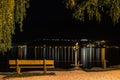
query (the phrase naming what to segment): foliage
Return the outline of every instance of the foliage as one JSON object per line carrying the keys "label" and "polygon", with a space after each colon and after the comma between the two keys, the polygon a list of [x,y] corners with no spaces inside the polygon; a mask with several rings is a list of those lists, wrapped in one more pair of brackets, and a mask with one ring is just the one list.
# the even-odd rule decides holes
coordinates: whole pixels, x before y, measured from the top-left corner
{"label": "foliage", "polygon": [[25,18],[26,14],[26,8],[30,7],[29,6],[29,0],[0,0],[0,51],[4,52],[11,48],[12,42],[11,44],[12,40],[12,35],[15,34],[14,29],[15,31],[15,25],[18,24],[20,25],[20,29],[22,32],[23,19]]}
{"label": "foliage", "polygon": [[73,16],[75,18],[81,22],[84,22],[86,17],[90,20],[94,19],[99,22],[101,21],[102,17],[104,17],[103,14],[106,16],[108,16],[109,19],[110,17],[113,23],[114,24],[119,23],[120,15],[120,0],[67,0],[65,1],[66,7],[66,8],[71,9],[74,11]]}

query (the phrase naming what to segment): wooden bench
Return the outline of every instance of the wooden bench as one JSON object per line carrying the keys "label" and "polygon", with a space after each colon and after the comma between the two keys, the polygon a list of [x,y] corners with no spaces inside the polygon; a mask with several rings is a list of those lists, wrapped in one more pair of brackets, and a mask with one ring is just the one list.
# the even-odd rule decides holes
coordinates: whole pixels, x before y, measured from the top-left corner
{"label": "wooden bench", "polygon": [[45,68],[54,68],[54,60],[20,60],[16,59],[18,60],[9,60],[9,68],[16,68],[17,73],[20,74],[21,70],[21,68],[44,68],[44,73],[46,73],[47,69]]}

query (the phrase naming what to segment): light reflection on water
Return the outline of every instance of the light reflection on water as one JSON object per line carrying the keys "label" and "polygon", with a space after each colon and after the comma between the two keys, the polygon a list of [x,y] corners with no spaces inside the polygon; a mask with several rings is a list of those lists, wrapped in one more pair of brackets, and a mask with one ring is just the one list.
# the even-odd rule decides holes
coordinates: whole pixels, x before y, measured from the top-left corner
{"label": "light reflection on water", "polygon": [[[36,49],[33,45],[32,47],[30,46],[25,46],[20,49],[17,49],[14,47],[9,54],[9,59],[18,59],[16,58],[23,59],[54,59],[55,61],[55,66],[58,67],[68,67],[66,68],[70,67],[70,64],[73,64],[75,60],[74,53],[73,46],[51,46],[53,47],[47,46],[43,48],[42,46],[36,46]],[[80,64],[81,62],[83,68],[89,68],[95,66],[100,66],[101,68],[102,64],[102,59],[101,54],[102,56],[102,50],[103,48],[87,47],[88,48],[82,47],[84,48],[79,48],[78,57],[78,61],[80,61]],[[108,66],[116,64],[120,64],[120,48],[105,48],[105,59],[109,61],[107,64],[108,64]],[[18,57],[17,51],[18,51],[20,50],[21,53]]]}

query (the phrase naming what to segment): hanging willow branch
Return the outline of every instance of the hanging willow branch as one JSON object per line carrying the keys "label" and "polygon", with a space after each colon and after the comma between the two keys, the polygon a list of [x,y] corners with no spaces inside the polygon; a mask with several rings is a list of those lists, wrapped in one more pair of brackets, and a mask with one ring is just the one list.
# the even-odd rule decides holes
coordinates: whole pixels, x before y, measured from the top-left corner
{"label": "hanging willow branch", "polygon": [[66,7],[66,8],[74,10],[73,17],[80,21],[80,22],[84,22],[86,17],[86,14],[89,19],[90,20],[94,19],[95,17],[96,21],[100,22],[103,15],[103,13],[109,17],[110,17],[113,23],[114,24],[119,23],[120,15],[120,0],[67,0],[65,1]]}
{"label": "hanging willow branch", "polygon": [[1,51],[3,52],[8,51],[6,50],[10,49],[12,44],[11,45],[12,39],[12,35],[16,33],[14,31],[15,29],[15,25],[17,22],[20,26],[20,30],[22,31],[23,19],[25,18],[26,14],[26,8],[29,8],[29,0],[0,0],[0,53]]}

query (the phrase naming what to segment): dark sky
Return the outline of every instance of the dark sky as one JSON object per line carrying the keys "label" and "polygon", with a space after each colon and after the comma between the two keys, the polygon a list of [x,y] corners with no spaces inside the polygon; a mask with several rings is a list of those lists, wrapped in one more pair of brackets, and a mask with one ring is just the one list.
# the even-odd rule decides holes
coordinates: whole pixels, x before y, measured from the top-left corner
{"label": "dark sky", "polygon": [[72,18],[71,14],[72,15],[69,10],[65,9],[65,6],[63,4],[63,0],[30,0],[30,7],[31,8],[27,9],[27,17],[24,21],[23,32],[19,32],[17,28],[16,29],[16,33],[17,34],[13,35],[13,42],[28,42],[36,39],[45,38],[71,38],[78,39],[82,38],[95,39],[101,39],[120,40],[119,38],[120,28],[119,29],[120,25],[119,24],[115,26],[113,26],[111,22],[105,18],[100,24],[96,22],[92,21],[83,23],[80,23],[73,18]]}

